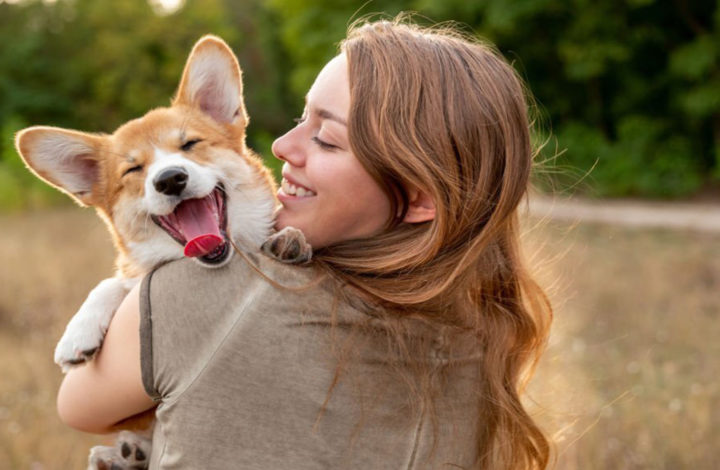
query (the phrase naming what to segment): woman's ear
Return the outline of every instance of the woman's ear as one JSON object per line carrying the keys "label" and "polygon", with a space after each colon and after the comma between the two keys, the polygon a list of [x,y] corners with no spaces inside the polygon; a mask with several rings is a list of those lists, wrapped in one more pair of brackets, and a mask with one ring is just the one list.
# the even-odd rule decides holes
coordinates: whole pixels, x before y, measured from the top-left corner
{"label": "woman's ear", "polygon": [[403,222],[410,223],[420,223],[429,221],[434,219],[436,210],[434,202],[430,196],[424,191],[414,188],[410,188],[408,191],[408,197],[409,201],[406,213],[403,219]]}

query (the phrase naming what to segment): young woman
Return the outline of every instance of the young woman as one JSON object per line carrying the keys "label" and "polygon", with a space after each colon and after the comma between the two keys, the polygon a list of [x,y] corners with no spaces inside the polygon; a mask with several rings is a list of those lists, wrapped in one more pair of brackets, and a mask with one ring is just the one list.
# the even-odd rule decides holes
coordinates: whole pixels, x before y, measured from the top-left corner
{"label": "young woman", "polygon": [[379,21],[352,28],[339,54],[325,66],[307,95],[305,110],[296,127],[273,143],[273,154],[284,162],[277,227],[293,226],[302,230],[316,251],[310,268],[287,267],[260,256],[255,262],[266,276],[290,288],[276,288],[238,256],[227,267],[207,272],[190,261],[172,262],[149,276],[130,294],[114,318],[97,361],[68,374],[57,398],[60,415],[70,426],[101,433],[120,420],[159,404],[151,468],[335,469],[544,468],[549,460],[549,443],[520,403],[520,391],[546,340],[551,314],[547,300],[523,266],[518,245],[517,207],[526,193],[533,158],[524,88],[513,69],[491,48],[447,31],[431,31],[398,22]]}

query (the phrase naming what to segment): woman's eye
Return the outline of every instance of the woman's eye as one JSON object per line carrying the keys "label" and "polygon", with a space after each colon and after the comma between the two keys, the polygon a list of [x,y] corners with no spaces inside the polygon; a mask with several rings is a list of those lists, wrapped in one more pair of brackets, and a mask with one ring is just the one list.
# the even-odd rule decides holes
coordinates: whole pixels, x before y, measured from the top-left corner
{"label": "woman's eye", "polygon": [[294,123],[295,121],[296,125],[303,124],[301,123],[305,122],[305,118],[303,115],[302,117],[294,118],[293,121]]}
{"label": "woman's eye", "polygon": [[323,141],[316,136],[311,138],[311,140],[323,149],[328,150],[334,150],[338,148],[337,146],[328,143]]}
{"label": "woman's eye", "polygon": [[189,140],[181,145],[181,150],[186,152],[191,150],[196,144],[202,141],[202,139],[191,139],[193,140]]}
{"label": "woman's eye", "polygon": [[123,176],[122,174],[123,177],[131,173],[138,172],[142,171],[143,168],[142,165],[139,165],[131,167],[124,171]]}

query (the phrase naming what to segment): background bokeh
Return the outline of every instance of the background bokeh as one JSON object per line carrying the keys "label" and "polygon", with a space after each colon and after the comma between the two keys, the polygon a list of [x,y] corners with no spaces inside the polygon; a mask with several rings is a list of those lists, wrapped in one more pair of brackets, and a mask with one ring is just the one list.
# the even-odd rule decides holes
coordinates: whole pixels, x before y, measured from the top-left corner
{"label": "background bokeh", "polygon": [[161,0],[146,1],[78,0],[0,0],[0,208],[40,206],[53,197],[22,169],[14,153],[11,136],[19,127],[40,123],[107,133],[152,107],[168,104],[189,48],[203,34],[210,32],[223,36],[236,51],[245,72],[247,103],[252,120],[248,135],[251,145],[267,156],[272,138],[282,133],[301,112],[304,95],[318,70],[337,50],[337,45],[352,20],[374,13],[392,15],[404,10],[418,11],[417,23],[456,21],[465,32],[493,41],[525,78],[536,99],[537,141],[546,143],[542,159],[555,186],[568,187],[586,175],[581,191],[597,196],[681,197],[707,190],[720,181],[720,9],[716,0],[511,0],[395,0],[362,2],[357,0]]}
{"label": "background bokeh", "polygon": [[[543,144],[537,182],[542,190],[585,197],[678,200],[720,205],[720,7],[717,0],[390,0],[384,1],[300,0],[0,0],[0,469],[83,469],[88,446],[110,440],[105,437],[87,436],[63,426],[55,415],[54,396],[62,376],[52,361],[52,350],[67,321],[97,281],[112,275],[113,251],[110,236],[91,210],[75,208],[65,196],[39,182],[23,166],[12,145],[15,131],[37,123],[105,133],[155,107],[169,104],[188,53],[197,38],[209,32],[222,36],[235,49],[244,72],[246,102],[250,116],[249,145],[268,158],[271,140],[286,131],[302,111],[304,95],[321,66],[334,55],[349,23],[374,12],[390,17],[401,11],[417,11],[414,21],[425,24],[454,20],[464,32],[490,40],[512,62],[534,95],[535,141]],[[557,443],[559,469],[715,469],[720,445],[720,234],[693,230],[625,228],[619,226],[540,220],[531,214],[525,217],[525,247],[554,301],[556,318],[550,344],[529,393],[528,404]]]}

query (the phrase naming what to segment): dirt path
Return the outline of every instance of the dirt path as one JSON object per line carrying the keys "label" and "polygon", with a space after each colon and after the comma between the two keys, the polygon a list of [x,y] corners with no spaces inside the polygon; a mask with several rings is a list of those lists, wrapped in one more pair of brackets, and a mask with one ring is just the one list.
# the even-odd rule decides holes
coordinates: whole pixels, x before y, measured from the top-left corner
{"label": "dirt path", "polygon": [[593,201],[574,198],[568,199],[534,195],[530,198],[529,213],[534,216],[572,222],[589,222],[648,228],[664,228],[688,230],[710,233],[720,233],[720,202],[686,203],[653,202],[624,200],[611,200]]}

